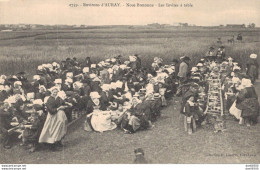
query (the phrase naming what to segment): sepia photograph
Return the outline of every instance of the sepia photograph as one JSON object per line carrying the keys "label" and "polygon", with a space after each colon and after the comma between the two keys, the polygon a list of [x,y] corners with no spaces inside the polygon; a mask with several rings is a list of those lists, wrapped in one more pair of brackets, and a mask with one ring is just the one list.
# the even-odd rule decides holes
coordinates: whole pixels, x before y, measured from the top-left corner
{"label": "sepia photograph", "polygon": [[211,0],[47,0],[43,1],[31,0],[0,0],[0,163],[2,170],[24,170],[32,164],[206,164],[243,164],[241,169],[252,170],[259,170],[260,156],[260,108],[258,96],[260,92],[259,68],[260,60],[260,0]]}

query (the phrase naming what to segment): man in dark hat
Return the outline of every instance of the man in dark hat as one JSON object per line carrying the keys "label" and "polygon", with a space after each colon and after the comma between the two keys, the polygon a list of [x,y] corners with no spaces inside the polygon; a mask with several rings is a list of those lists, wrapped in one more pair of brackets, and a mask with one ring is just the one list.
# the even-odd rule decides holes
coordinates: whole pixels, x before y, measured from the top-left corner
{"label": "man in dark hat", "polygon": [[137,70],[141,69],[141,60],[139,56],[138,55],[138,54],[133,55],[136,56],[136,68]]}
{"label": "man in dark hat", "polygon": [[92,63],[90,57],[86,57],[85,61],[82,63],[82,67],[89,67],[90,68]]}
{"label": "man in dark hat", "polygon": [[71,58],[66,58],[66,61],[65,66],[68,70],[72,70],[71,69],[73,65],[72,64],[73,60],[72,62]]}
{"label": "man in dark hat", "polygon": [[216,54],[214,50],[214,47],[210,47],[209,49],[210,50],[206,52],[208,53],[205,54],[206,59],[210,61],[214,61],[216,58]]}
{"label": "man in dark hat", "polygon": [[22,88],[24,89],[25,93],[29,92],[32,87],[32,85],[28,80],[26,76],[26,72],[22,71],[22,72],[17,73],[17,77],[22,83]]}
{"label": "man in dark hat", "polygon": [[21,81],[23,81],[23,79],[26,79],[25,75],[27,74],[23,71],[21,72],[20,72],[16,74],[17,78]]}
{"label": "man in dark hat", "polygon": [[79,64],[76,57],[73,57],[73,58],[72,62],[73,66],[79,66]]}
{"label": "man in dark hat", "polygon": [[136,106],[135,110],[136,112],[136,116],[140,119],[141,125],[142,128],[146,129],[154,127],[154,126],[151,121],[151,105],[150,101],[146,100],[146,98],[145,93],[141,92],[137,93],[139,94],[139,98],[142,103],[140,103]]}
{"label": "man in dark hat", "polygon": [[61,70],[67,69],[66,66],[66,61],[61,61],[60,68],[61,66]]}
{"label": "man in dark hat", "polygon": [[116,64],[120,65],[121,63],[122,65],[121,59],[119,59],[123,56],[121,55],[119,55],[115,57],[116,60]]}
{"label": "man in dark hat", "polygon": [[217,62],[220,63],[225,59],[225,48],[223,45],[221,46],[220,47],[217,51],[216,58],[217,56]]}

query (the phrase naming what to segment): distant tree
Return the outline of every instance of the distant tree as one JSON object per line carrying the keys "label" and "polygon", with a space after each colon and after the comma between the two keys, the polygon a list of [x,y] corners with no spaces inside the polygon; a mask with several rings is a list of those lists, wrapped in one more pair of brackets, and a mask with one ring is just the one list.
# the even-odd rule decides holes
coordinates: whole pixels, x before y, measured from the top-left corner
{"label": "distant tree", "polygon": [[248,28],[255,28],[255,23],[250,23],[248,26]]}

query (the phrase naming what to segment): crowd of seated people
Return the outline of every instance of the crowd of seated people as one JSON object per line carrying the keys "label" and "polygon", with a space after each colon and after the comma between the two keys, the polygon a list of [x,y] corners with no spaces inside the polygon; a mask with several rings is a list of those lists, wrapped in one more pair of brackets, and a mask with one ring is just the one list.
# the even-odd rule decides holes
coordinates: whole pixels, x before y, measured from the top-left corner
{"label": "crowd of seated people", "polygon": [[[86,118],[84,129],[88,131],[93,131],[102,132],[119,128],[126,134],[132,134],[140,130],[150,129],[154,127],[153,123],[160,117],[161,109],[168,105],[167,101],[170,97],[182,95],[182,108],[181,112],[189,119],[192,115],[194,125],[203,123],[206,119],[203,113],[205,102],[201,105],[194,104],[200,99],[198,94],[202,94],[207,92],[207,83],[203,75],[209,71],[208,65],[211,61],[207,59],[203,59],[194,67],[190,68],[190,58],[185,56],[180,58],[180,65],[178,60],[174,59],[172,64],[164,65],[161,58],[155,57],[153,62],[150,68],[144,68],[138,55],[129,56],[129,59],[123,62],[120,55],[97,63],[93,63],[88,56],[84,62],[78,62],[76,58],[68,58],[64,61],[39,65],[31,82],[24,71],[12,76],[1,75],[0,80],[0,99],[1,103],[0,114],[0,132],[3,145],[6,149],[11,148],[11,144],[10,137],[13,132],[18,133],[23,145],[25,145],[32,153],[37,149],[39,144],[43,143],[47,144],[52,151],[59,150],[63,144],[62,141],[66,135],[68,123],[86,114]],[[249,89],[247,84],[247,93],[241,90],[236,101],[238,105],[244,102],[257,104],[251,97],[255,97],[252,88]],[[242,112],[241,117],[251,122],[255,119],[247,117],[249,108],[241,108]],[[233,62],[231,70],[235,67]],[[225,59],[221,58],[223,63]]]}

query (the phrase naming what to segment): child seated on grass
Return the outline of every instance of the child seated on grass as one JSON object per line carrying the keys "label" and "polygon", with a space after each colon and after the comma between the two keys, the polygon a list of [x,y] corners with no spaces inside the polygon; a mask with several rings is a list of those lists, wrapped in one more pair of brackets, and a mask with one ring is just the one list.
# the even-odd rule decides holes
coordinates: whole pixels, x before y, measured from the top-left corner
{"label": "child seated on grass", "polygon": [[22,141],[23,141],[22,145],[27,146],[30,152],[34,152],[37,149],[39,137],[42,129],[42,125],[43,123],[40,118],[42,112],[41,107],[38,107],[40,106],[33,104],[35,105],[31,105],[31,110],[29,110],[29,111],[31,115],[28,120],[30,124],[30,126],[23,126],[24,132],[23,130],[22,137]]}

